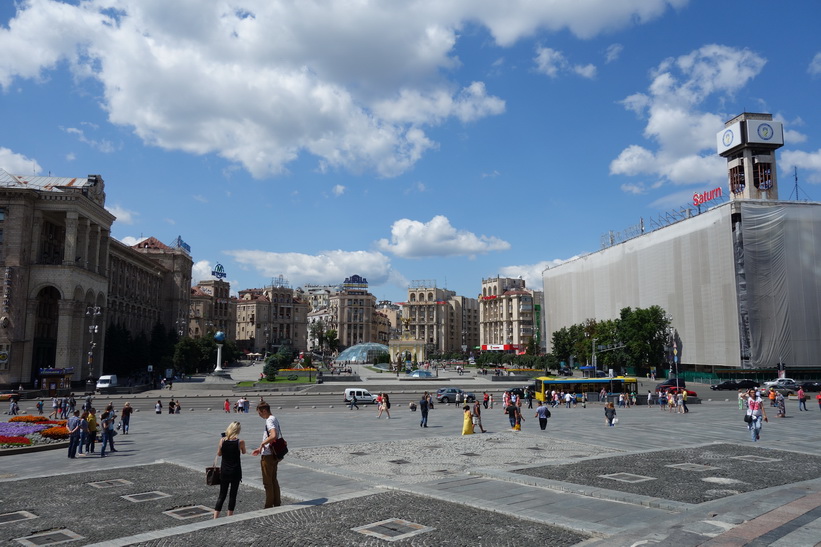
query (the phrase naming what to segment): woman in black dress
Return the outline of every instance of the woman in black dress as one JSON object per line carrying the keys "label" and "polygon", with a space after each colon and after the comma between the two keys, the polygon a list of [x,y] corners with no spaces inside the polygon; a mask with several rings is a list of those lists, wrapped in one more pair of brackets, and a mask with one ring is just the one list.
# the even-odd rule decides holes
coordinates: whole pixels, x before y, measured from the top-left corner
{"label": "woman in black dress", "polygon": [[219,443],[217,455],[222,457],[220,469],[220,491],[214,512],[214,519],[218,518],[227,494],[228,494],[228,516],[232,516],[234,512],[239,484],[242,478],[240,455],[246,453],[245,442],[238,438],[241,428],[240,423],[236,421],[229,425]]}

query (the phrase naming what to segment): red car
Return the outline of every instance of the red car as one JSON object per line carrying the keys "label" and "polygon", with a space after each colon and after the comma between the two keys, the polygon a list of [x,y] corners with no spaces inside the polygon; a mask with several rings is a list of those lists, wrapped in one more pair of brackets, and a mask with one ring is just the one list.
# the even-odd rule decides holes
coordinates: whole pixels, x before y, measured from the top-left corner
{"label": "red car", "polygon": [[697,393],[694,391],[681,388],[670,387],[666,389],[659,389],[657,393],[668,393],[677,394],[681,391],[686,391],[688,397],[697,397]]}

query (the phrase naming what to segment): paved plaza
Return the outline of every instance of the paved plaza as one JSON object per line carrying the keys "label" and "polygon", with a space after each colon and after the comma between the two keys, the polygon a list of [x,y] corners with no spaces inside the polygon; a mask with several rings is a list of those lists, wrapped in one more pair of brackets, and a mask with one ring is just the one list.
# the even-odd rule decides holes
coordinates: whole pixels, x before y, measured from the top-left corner
{"label": "paved plaza", "polygon": [[[218,488],[205,486],[203,469],[213,461],[220,432],[235,418],[243,424],[241,436],[254,448],[263,434],[263,422],[254,414],[229,414],[188,403],[203,394],[196,385],[174,384],[175,393],[190,410],[179,415],[153,414],[151,396],[114,398],[115,406],[129,399],[136,408],[130,435],[116,436],[117,452],[105,457],[67,458],[63,449],[0,456],[0,542],[11,545],[222,545],[625,545],[758,545],[821,546],[821,411],[799,412],[792,401],[787,418],[765,423],[760,442],[752,443],[732,393],[712,393],[705,387],[696,387],[705,400],[684,416],[642,407],[619,410],[619,425],[606,428],[600,405],[555,410],[544,433],[528,410],[522,432],[513,432],[499,406],[482,414],[487,433],[461,437],[462,412],[452,405],[435,405],[428,429],[419,428],[419,413],[394,403],[390,419],[377,419],[373,406],[351,411],[339,401],[344,384],[317,386],[334,391],[323,404],[301,404],[299,393],[266,396],[280,421],[291,451],[278,468],[284,506],[264,511],[258,458],[243,456],[243,480],[234,517],[210,518]],[[505,386],[479,377],[441,379],[479,393],[487,389],[498,395]],[[379,378],[397,401],[403,392],[420,387]],[[233,372],[235,379],[259,377],[255,366]],[[237,398],[228,390],[204,394]]]}

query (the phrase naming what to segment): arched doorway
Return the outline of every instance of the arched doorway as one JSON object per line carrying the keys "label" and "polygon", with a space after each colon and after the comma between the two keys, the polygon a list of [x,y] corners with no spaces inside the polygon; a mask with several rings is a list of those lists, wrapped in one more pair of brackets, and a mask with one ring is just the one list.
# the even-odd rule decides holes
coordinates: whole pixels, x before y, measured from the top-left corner
{"label": "arched doorway", "polygon": [[34,329],[32,361],[32,370],[34,374],[41,368],[50,368],[55,366],[56,358],[58,323],[60,293],[55,287],[45,287],[38,293]]}

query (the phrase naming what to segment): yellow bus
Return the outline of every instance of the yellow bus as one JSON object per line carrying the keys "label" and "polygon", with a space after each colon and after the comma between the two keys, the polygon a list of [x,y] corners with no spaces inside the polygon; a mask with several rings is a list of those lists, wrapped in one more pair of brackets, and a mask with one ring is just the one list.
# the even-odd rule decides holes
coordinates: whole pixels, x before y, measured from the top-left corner
{"label": "yellow bus", "polygon": [[612,378],[593,378],[541,377],[534,379],[534,387],[536,400],[549,402],[551,391],[581,394],[586,394],[590,401],[599,401],[602,388],[606,389],[608,396],[617,396],[621,393],[629,394],[634,392],[638,395],[638,382],[636,378],[619,376]]}

